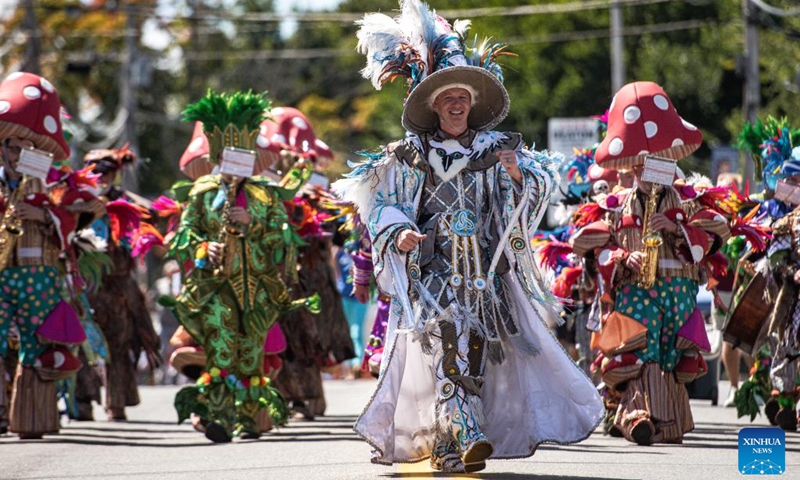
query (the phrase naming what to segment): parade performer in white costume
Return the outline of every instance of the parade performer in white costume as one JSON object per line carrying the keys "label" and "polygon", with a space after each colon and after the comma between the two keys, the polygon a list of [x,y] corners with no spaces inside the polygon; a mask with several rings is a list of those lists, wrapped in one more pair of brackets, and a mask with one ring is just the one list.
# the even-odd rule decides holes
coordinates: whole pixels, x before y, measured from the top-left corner
{"label": "parade performer in white costume", "polygon": [[392,297],[387,339],[377,390],[355,425],[355,431],[374,447],[374,463],[417,462],[430,456],[433,469],[451,472],[482,470],[487,458],[521,458],[531,456],[541,442],[572,443],[585,439],[602,419],[604,407],[593,385],[567,355],[546,328],[557,304],[536,268],[530,240],[545,211],[553,186],[557,184],[556,155],[525,149],[520,134],[491,131],[506,116],[510,104],[495,57],[505,53],[504,46],[485,43],[472,51],[463,46],[468,22],[456,22],[453,27],[418,0],[402,0],[399,18],[370,13],[360,23],[359,50],[368,56],[364,75],[378,88],[395,77],[406,77],[410,89],[402,119],[409,136],[373,155],[334,186],[339,193],[357,207],[373,241],[374,272],[381,289]]}

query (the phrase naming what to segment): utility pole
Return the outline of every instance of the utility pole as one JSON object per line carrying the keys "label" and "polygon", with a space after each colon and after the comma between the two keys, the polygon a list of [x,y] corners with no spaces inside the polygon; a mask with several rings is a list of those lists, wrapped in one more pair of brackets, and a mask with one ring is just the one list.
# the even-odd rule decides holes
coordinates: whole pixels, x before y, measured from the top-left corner
{"label": "utility pole", "polygon": [[41,40],[34,8],[34,0],[23,0],[23,4],[25,9],[25,14],[23,22],[24,29],[27,34],[26,47],[21,70],[27,72],[41,75],[40,59],[41,49]]}
{"label": "utility pole", "polygon": [[[138,156],[139,152],[136,124],[136,112],[138,99],[136,92],[138,83],[134,82],[134,77],[138,78],[138,74],[134,74],[134,70],[138,65],[136,61],[137,51],[138,33],[136,26],[133,3],[129,1],[125,5],[126,22],[125,29],[125,45],[126,51],[123,57],[123,63],[120,73],[120,95],[122,107],[126,113],[126,117],[123,135],[123,141],[128,143],[132,151]],[[122,185],[123,189],[138,193],[137,161],[133,166],[127,166],[123,172]]]}
{"label": "utility pole", "polygon": [[[203,94],[202,90],[203,80],[200,75],[200,70],[197,66],[197,61],[191,58],[184,60],[186,62],[187,82],[187,92],[189,101],[195,101]],[[195,54],[199,52],[201,47],[200,43],[201,41],[198,30],[200,21],[201,9],[203,5],[201,0],[191,0],[192,13],[189,19],[189,51]]]}
{"label": "utility pole", "polygon": [[610,26],[611,48],[611,78],[612,94],[614,94],[624,85],[625,79],[625,72],[623,50],[623,30],[622,7],[620,0],[613,0],[610,5]]}
{"label": "utility pole", "polygon": [[[744,112],[745,120],[754,123],[757,119],[760,106],[759,45],[758,16],[758,10],[752,0],[742,0],[743,14],[745,25],[745,49],[744,56],[745,61],[744,74],[745,78],[744,97]],[[744,167],[745,181],[752,184],[754,177],[754,164],[750,153],[745,153],[746,159]]]}

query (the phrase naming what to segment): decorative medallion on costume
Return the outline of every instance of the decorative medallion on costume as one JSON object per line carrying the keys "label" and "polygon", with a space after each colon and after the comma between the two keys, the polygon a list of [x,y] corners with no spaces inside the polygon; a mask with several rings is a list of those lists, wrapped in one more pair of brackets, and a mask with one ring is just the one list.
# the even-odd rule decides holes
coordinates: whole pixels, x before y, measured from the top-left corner
{"label": "decorative medallion on costume", "polygon": [[[503,44],[477,43],[468,48],[465,38],[469,22],[459,21],[452,26],[418,0],[403,0],[398,18],[369,13],[360,23],[358,49],[368,57],[363,73],[377,88],[396,77],[405,78],[410,89],[401,121],[411,135],[382,149],[333,186],[339,194],[357,207],[372,240],[374,271],[380,289],[392,297],[385,346],[377,390],[354,428],[373,448],[373,463],[417,462],[430,456],[432,468],[448,472],[473,472],[485,468],[487,458],[519,458],[531,456],[541,442],[572,443],[585,439],[602,418],[603,406],[592,384],[567,356],[549,332],[545,320],[556,314],[558,303],[542,280],[530,243],[557,179],[554,164],[558,156],[526,149],[519,133],[491,131],[506,117],[510,103],[496,58],[507,53]],[[547,393],[534,385],[548,385]]]}
{"label": "decorative medallion on costume", "polygon": [[[714,256],[729,236],[727,218],[714,208],[722,193],[705,186],[695,186],[679,180],[672,185],[662,186],[641,180],[645,157],[651,155],[677,162],[700,147],[703,138],[698,129],[680,117],[663,89],[651,82],[636,82],[624,86],[615,96],[609,111],[608,134],[597,149],[596,159],[599,166],[612,169],[631,168],[637,177],[634,187],[608,196],[582,213],[581,228],[571,239],[576,255],[596,258],[604,293],[600,300],[613,306],[613,312],[604,316],[602,329],[594,342],[606,358],[602,362],[604,383],[613,386],[628,382],[616,413],[615,425],[627,439],[645,445],[657,442],[680,443],[684,434],[694,428],[684,383],[707,373],[707,368],[698,350],[709,350],[703,318],[695,304],[698,285],[706,283]],[[658,242],[643,241],[658,237]]]}
{"label": "decorative medallion on costume", "polygon": [[[773,198],[761,208],[773,229],[773,237],[766,251],[766,261],[755,272],[750,284],[761,282],[763,295],[759,297],[760,303],[771,308],[746,309],[746,299],[742,299],[732,315],[730,328],[726,329],[730,340],[743,342],[754,352],[757,363],[750,378],[742,386],[735,399],[739,416],[750,414],[753,419],[759,412],[758,400],[765,401],[764,410],[770,422],[788,431],[796,431],[798,426],[798,369],[800,354],[800,310],[797,299],[800,292],[800,186],[800,134],[800,130],[791,128],[787,120],[768,117],[765,122],[757,121],[755,125],[746,124],[740,136],[740,147],[751,153],[768,192]],[[747,318],[737,313],[750,311]],[[771,353],[769,359],[766,354],[768,349]]]}
{"label": "decorative medallion on costume", "polygon": [[[201,416],[207,438],[215,442],[227,442],[234,436],[257,438],[260,434],[256,420],[259,410],[266,408],[273,421],[279,424],[286,420],[285,402],[263,374],[264,347],[268,331],[282,313],[303,307],[318,311],[318,298],[292,299],[279,274],[278,265],[294,268],[294,258],[300,239],[289,223],[283,203],[294,196],[295,191],[280,187],[263,177],[236,178],[225,175],[207,175],[197,179],[188,197],[178,230],[170,242],[170,251],[182,263],[192,259],[194,267],[184,279],[180,297],[169,303],[182,326],[205,351],[207,369],[200,377],[196,386],[183,388],[176,397],[175,404],[181,422],[193,413]],[[217,163],[223,148],[230,147],[254,151],[261,124],[269,107],[269,99],[251,92],[220,94],[209,91],[204,98],[183,111],[185,121],[201,121],[209,144],[209,160]]]}

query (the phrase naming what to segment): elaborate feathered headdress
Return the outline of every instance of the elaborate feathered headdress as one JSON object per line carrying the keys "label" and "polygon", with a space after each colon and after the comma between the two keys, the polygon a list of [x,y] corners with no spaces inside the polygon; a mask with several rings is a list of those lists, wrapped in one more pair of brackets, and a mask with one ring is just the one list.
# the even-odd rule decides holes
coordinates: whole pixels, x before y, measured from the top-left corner
{"label": "elaborate feathered headdress", "polygon": [[206,96],[197,102],[189,105],[183,112],[183,121],[191,122],[198,121],[202,122],[204,131],[209,143],[210,161],[216,163],[218,159],[218,155],[225,146],[256,150],[256,142],[261,122],[268,117],[267,113],[271,106],[271,101],[262,94],[256,94],[251,91],[243,92],[235,92],[231,94],[218,93],[208,90]]}
{"label": "elaborate feathered headdress", "polygon": [[469,126],[477,130],[489,130],[504,119],[508,112],[509,104],[508,94],[502,84],[502,70],[496,61],[497,57],[512,54],[506,51],[506,45],[485,40],[479,43],[476,38],[471,47],[467,45],[466,36],[470,21],[456,21],[452,26],[420,0],[400,0],[400,15],[395,18],[379,13],[369,13],[359,23],[357,51],[367,56],[367,64],[361,73],[378,89],[397,78],[405,78],[409,89],[403,116],[403,127],[414,133],[421,133],[435,129],[438,125],[438,117],[431,109],[431,104],[437,95],[447,88],[460,87],[471,92],[473,105],[469,118]]}
{"label": "elaborate feathered headdress", "polygon": [[753,156],[757,178],[764,181],[768,189],[774,190],[779,179],[794,175],[800,174],[800,147],[794,148],[800,138],[800,129],[792,129],[786,118],[778,119],[772,116],[767,116],[765,123],[758,119],[755,124],[746,123],[738,138],[738,148],[750,152]]}

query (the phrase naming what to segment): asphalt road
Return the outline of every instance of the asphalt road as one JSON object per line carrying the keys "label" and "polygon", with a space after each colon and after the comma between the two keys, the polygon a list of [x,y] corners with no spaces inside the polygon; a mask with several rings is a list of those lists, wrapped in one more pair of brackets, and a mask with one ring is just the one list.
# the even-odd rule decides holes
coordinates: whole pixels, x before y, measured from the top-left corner
{"label": "asphalt road", "polygon": [[[435,475],[425,463],[387,467],[369,464],[369,447],[355,436],[350,428],[375,386],[371,380],[325,382],[329,414],[312,422],[292,421],[289,426],[263,436],[260,440],[219,445],[212,444],[187,424],[177,425],[172,403],[177,387],[141,387],[142,405],[128,409],[129,422],[64,422],[62,432],[37,441],[20,441],[16,435],[0,436],[0,479],[29,480],[59,479],[196,480],[214,479],[257,480],[333,480],[446,478],[519,479],[554,480],[623,479],[686,480],[739,478],[737,437],[740,429],[751,424],[745,419],[736,419],[735,410],[711,406],[709,401],[692,400],[696,429],[686,437],[683,445],[636,446],[621,439],[604,436],[599,428],[587,441],[571,446],[542,445],[533,457],[523,460],[490,461],[486,470],[478,474],[454,476]],[[800,479],[800,433],[787,435],[787,472],[779,478]],[[752,426],[766,426],[766,420],[760,416]],[[105,418],[99,407],[95,410],[95,419]],[[726,398],[728,391],[721,385],[720,399]]]}

